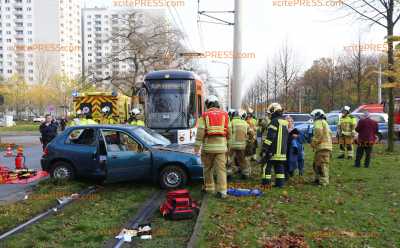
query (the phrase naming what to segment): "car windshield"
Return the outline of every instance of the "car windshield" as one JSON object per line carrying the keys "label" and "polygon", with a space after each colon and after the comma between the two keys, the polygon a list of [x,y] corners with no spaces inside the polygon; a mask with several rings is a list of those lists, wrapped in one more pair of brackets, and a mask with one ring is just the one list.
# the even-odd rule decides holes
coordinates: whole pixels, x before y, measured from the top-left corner
{"label": "car windshield", "polygon": [[161,145],[162,146],[167,146],[171,144],[171,143],[168,139],[154,131],[150,129],[141,127],[138,127],[134,129],[134,133],[135,133],[137,137],[139,137],[142,141],[151,146]]}

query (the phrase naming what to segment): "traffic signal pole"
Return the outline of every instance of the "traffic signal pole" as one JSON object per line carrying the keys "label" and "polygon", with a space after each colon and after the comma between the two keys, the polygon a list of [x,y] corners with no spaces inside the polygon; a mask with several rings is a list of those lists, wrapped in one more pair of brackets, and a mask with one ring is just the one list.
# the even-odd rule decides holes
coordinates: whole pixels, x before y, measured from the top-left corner
{"label": "traffic signal pole", "polygon": [[232,108],[236,109],[240,109],[241,105],[241,96],[242,68],[240,55],[242,50],[242,38],[241,34],[242,26],[242,10],[243,0],[235,0],[235,8],[234,29],[234,33],[233,66],[233,75],[231,88],[232,100]]}

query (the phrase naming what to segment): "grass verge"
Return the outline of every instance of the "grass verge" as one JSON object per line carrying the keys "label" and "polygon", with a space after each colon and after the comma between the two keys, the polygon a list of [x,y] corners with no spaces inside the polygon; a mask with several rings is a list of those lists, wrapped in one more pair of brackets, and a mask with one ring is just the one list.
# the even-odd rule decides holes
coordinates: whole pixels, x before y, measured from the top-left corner
{"label": "grass verge", "polygon": [[[29,227],[23,232],[11,237],[4,242],[0,243],[0,247],[12,248],[37,247],[101,247],[121,230],[123,224],[134,217],[141,204],[157,189],[154,185],[142,185],[130,183],[107,185],[94,195],[81,200],[68,206],[62,211]],[[68,192],[66,196],[90,185],[85,183],[74,182],[63,185],[55,185],[49,181],[40,184],[26,201],[0,206],[0,232],[3,232],[28,219],[34,215],[43,211],[55,204],[55,199],[61,196],[61,192]],[[196,220],[172,221],[165,220],[157,210],[152,222],[153,232],[153,240],[137,240],[137,247],[186,247]],[[195,200],[200,198],[200,185],[189,186]]]}
{"label": "grass verge", "polygon": [[[398,182],[400,177],[400,153],[398,145],[395,153],[386,153],[384,145],[376,145],[371,168],[357,168],[353,167],[354,160],[336,160],[338,148],[336,146],[330,169],[330,184],[327,188],[314,186],[310,183],[313,179],[312,164],[312,153],[307,146],[306,155],[306,174],[304,178],[295,177],[282,189],[267,190],[261,198],[231,198],[223,201],[210,197],[202,231],[199,247],[273,247],[266,244],[283,242],[283,236],[295,239],[299,237],[310,247],[400,247],[400,199],[400,186]],[[260,182],[258,178],[244,183],[248,185],[258,186]]]}
{"label": "grass verge", "polygon": [[40,123],[18,121],[17,123],[16,121],[16,125],[9,127],[0,127],[0,133],[3,132],[14,132],[31,131],[35,131],[39,132],[39,129]]}

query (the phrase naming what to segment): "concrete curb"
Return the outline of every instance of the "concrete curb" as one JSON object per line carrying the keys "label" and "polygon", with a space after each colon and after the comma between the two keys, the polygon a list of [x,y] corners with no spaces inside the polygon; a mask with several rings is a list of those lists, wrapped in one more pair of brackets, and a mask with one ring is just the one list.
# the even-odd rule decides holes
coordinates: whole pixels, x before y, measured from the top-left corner
{"label": "concrete curb", "polygon": [[187,248],[194,248],[198,247],[198,240],[202,229],[205,212],[207,208],[208,200],[208,194],[205,194],[202,201],[200,210],[191,236],[189,241],[187,245]]}

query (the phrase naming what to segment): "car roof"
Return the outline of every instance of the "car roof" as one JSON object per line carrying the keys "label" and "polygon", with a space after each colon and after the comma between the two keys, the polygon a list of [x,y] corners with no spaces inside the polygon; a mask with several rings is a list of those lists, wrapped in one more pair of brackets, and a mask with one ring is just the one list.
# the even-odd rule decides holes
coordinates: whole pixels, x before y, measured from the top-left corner
{"label": "car roof", "polygon": [[282,115],[311,115],[309,113],[295,112],[286,112]]}
{"label": "car roof", "polygon": [[115,125],[105,125],[102,124],[98,125],[79,125],[71,127],[72,128],[76,129],[79,128],[96,128],[111,129],[128,130],[134,130],[142,127],[137,126],[125,125],[121,124]]}

